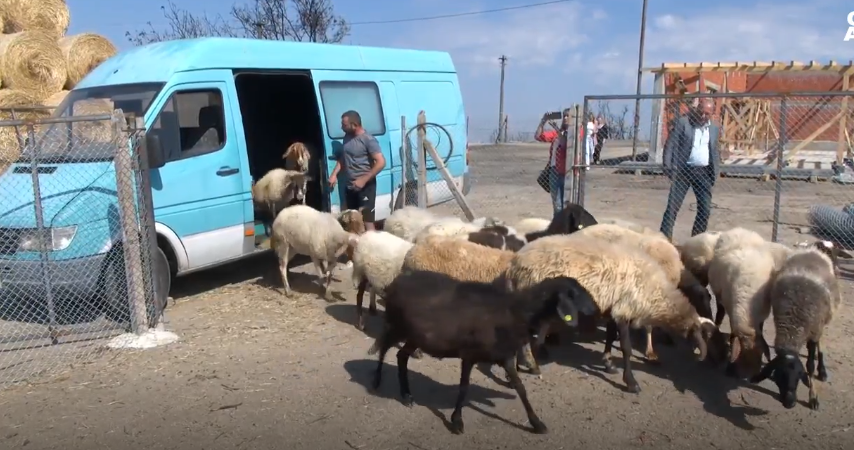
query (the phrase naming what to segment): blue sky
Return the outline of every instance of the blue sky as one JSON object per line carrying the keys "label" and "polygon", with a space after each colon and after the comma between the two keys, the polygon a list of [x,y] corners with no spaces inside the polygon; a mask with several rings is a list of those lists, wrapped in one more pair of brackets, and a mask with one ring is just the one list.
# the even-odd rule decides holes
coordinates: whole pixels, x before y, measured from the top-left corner
{"label": "blue sky", "polygon": [[[503,53],[510,58],[506,76],[505,112],[509,115],[511,132],[532,131],[543,112],[579,103],[585,94],[634,94],[641,0],[577,0],[551,5],[511,11],[431,21],[354,26],[346,43],[449,51],[457,65],[473,139],[482,138],[497,127],[499,72],[497,58]],[[842,41],[848,26],[845,15],[853,8],[840,0],[816,0],[812,2],[781,0],[775,2],[723,0],[712,2],[689,2],[673,0],[654,0],[649,2],[645,67],[664,62],[826,60],[848,61],[854,54],[854,42]],[[164,22],[160,8],[166,1],[130,2],[117,8],[114,0],[68,0],[73,21],[69,33],[96,32],[111,38],[121,49],[129,46],[124,32],[145,27],[147,21],[159,28]],[[336,11],[352,22],[385,20],[467,12],[536,3],[544,0],[435,1],[364,0],[356,2],[335,1]],[[194,12],[226,15],[233,0],[175,0],[176,5]],[[644,82],[644,93],[651,93],[651,77]]]}

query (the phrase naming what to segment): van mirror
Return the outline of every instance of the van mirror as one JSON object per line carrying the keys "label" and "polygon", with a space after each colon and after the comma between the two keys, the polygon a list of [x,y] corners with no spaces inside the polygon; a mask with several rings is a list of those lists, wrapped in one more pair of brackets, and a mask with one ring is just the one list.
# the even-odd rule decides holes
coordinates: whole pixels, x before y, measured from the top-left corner
{"label": "van mirror", "polygon": [[164,154],[160,143],[159,136],[152,133],[146,133],[145,138],[145,150],[147,155],[148,169],[158,169],[164,166],[166,162]]}

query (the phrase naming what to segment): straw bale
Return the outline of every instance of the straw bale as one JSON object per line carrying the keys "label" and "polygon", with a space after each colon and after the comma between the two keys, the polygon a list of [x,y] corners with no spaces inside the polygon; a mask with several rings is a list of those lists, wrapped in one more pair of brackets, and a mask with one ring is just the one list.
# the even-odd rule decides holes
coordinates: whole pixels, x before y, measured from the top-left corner
{"label": "straw bale", "polygon": [[49,35],[39,31],[25,31],[6,35],[0,35],[0,75],[2,79],[3,87],[25,91],[40,101],[61,90],[67,81],[67,68],[63,53],[56,40],[52,39]]}
{"label": "straw bale", "polygon": [[4,33],[10,34],[25,31],[43,31],[50,35],[54,40],[61,38],[67,31],[70,21],[70,12],[65,0],[0,0],[0,9],[3,13]]}
{"label": "straw bale", "polygon": [[116,54],[117,49],[113,43],[103,36],[92,33],[82,33],[60,39],[59,44],[65,56],[67,67],[67,80],[65,84],[65,89],[71,89],[90,72],[104,61]]}
{"label": "straw bale", "polygon": [[[26,137],[27,133],[26,127],[17,127],[5,126],[0,126],[0,172],[5,171],[7,167],[19,157],[21,150],[17,137],[19,132],[22,137]],[[37,104],[36,98],[24,91],[9,89],[0,89],[0,120],[12,120],[12,111],[8,108],[27,107],[31,107]],[[34,119],[48,116],[49,110],[35,110],[21,111],[15,110],[15,119]],[[38,127],[35,131],[39,131]]]}
{"label": "straw bale", "polygon": [[57,107],[65,98],[69,92],[68,90],[62,90],[46,98],[42,103],[42,104],[46,106]]}

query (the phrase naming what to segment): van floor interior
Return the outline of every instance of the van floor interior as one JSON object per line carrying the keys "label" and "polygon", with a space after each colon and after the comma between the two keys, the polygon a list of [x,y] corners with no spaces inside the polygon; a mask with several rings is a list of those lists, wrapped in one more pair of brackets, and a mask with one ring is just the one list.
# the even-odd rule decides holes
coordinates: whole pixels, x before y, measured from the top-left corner
{"label": "van floor interior", "polygon": [[[303,142],[311,153],[309,172],[312,180],[308,183],[305,201],[308,206],[321,210],[325,207],[323,176],[324,152],[323,133],[315,89],[309,72],[253,72],[235,72],[235,83],[242,115],[249,160],[251,177],[256,181],[273,168],[285,168],[285,162],[282,158],[288,146],[296,142]],[[266,208],[256,208],[256,219],[271,223],[272,218]]]}

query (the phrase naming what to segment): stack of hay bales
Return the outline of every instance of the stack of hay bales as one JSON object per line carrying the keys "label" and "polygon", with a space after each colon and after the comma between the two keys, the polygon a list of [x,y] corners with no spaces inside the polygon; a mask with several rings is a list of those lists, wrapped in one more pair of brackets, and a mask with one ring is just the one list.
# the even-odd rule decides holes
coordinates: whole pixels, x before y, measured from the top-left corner
{"label": "stack of hay bales", "polygon": [[[93,33],[66,36],[70,20],[69,8],[64,0],[0,0],[0,60],[0,120],[7,120],[11,118],[10,108],[34,106],[57,106],[72,88],[95,67],[116,53],[117,49],[108,39]],[[0,127],[0,173],[18,157],[20,148],[14,127]],[[75,114],[103,114],[112,111],[112,105],[104,101],[95,101],[82,112],[75,106]],[[15,111],[17,119],[35,118],[49,115],[51,110]],[[108,128],[105,124],[87,123],[88,131],[99,134],[104,132],[97,128]],[[50,145],[46,138],[42,145]]]}

